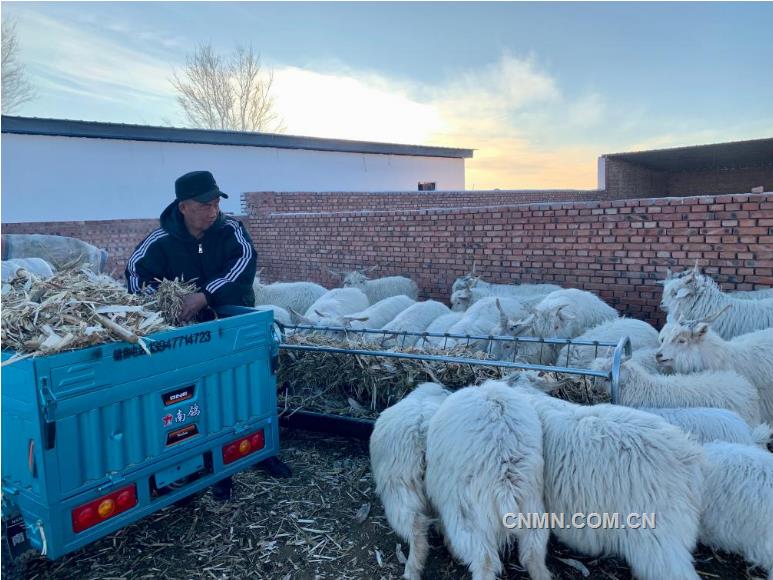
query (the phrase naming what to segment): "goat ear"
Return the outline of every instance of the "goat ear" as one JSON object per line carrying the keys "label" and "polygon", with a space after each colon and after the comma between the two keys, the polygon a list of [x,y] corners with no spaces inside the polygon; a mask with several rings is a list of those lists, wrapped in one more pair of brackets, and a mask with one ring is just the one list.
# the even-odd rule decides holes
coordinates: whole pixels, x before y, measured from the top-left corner
{"label": "goat ear", "polygon": [[340,319],[343,320],[344,324],[348,324],[354,321],[359,321],[363,322],[368,320],[370,318],[367,316],[344,316]]}
{"label": "goat ear", "polygon": [[374,265],[364,269],[363,272],[364,273],[368,273],[372,272],[378,268],[378,265]]}
{"label": "goat ear", "polygon": [[695,327],[692,334],[698,338],[703,338],[707,333],[709,329],[709,324],[704,322],[699,322]]}

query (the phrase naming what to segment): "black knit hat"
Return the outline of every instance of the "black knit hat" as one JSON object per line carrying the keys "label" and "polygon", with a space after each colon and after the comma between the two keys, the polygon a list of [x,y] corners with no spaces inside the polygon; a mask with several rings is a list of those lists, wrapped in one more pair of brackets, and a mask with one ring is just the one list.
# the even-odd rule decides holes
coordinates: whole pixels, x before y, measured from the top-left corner
{"label": "black knit hat", "polygon": [[209,202],[218,197],[228,198],[228,195],[220,191],[211,172],[207,171],[195,171],[184,174],[175,181],[175,193],[177,201],[192,200],[203,203]]}

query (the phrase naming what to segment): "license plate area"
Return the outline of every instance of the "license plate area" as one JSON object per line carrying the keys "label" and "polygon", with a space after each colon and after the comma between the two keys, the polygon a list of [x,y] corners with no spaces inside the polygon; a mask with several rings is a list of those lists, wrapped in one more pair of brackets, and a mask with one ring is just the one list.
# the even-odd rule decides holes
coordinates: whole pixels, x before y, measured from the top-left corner
{"label": "license plate area", "polygon": [[200,455],[194,456],[175,465],[164,469],[156,473],[150,479],[151,495],[155,497],[159,497],[177,490],[207,474],[212,472],[212,468],[211,451]]}

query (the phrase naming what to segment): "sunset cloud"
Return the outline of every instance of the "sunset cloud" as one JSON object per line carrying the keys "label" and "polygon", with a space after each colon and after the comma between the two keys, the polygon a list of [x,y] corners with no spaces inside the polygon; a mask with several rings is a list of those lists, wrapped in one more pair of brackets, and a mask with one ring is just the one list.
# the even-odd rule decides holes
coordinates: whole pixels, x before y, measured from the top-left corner
{"label": "sunset cloud", "polygon": [[[568,102],[562,96],[555,80],[540,70],[534,59],[519,59],[505,53],[499,60],[475,71],[464,71],[436,87],[345,69],[339,72],[321,73],[294,67],[274,69],[274,86],[277,105],[286,122],[288,133],[354,139],[422,144],[475,149],[474,158],[467,161],[467,187],[481,189],[595,188],[596,184],[596,159],[601,152],[590,147],[568,146],[546,151],[530,141],[530,134],[569,123],[585,127],[601,122],[604,112],[603,99],[597,94],[584,95],[574,102]],[[524,116],[531,117],[528,131],[518,127]]]}

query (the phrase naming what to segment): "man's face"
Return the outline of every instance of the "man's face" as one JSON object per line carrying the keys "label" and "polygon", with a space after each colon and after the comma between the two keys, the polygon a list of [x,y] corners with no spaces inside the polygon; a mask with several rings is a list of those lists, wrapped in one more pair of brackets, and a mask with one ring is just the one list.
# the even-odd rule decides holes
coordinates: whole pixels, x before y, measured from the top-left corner
{"label": "man's face", "polygon": [[203,203],[192,200],[186,200],[179,203],[179,208],[184,218],[186,226],[190,233],[195,237],[207,230],[213,225],[217,218],[219,211],[219,203],[220,199],[219,197],[209,202]]}

